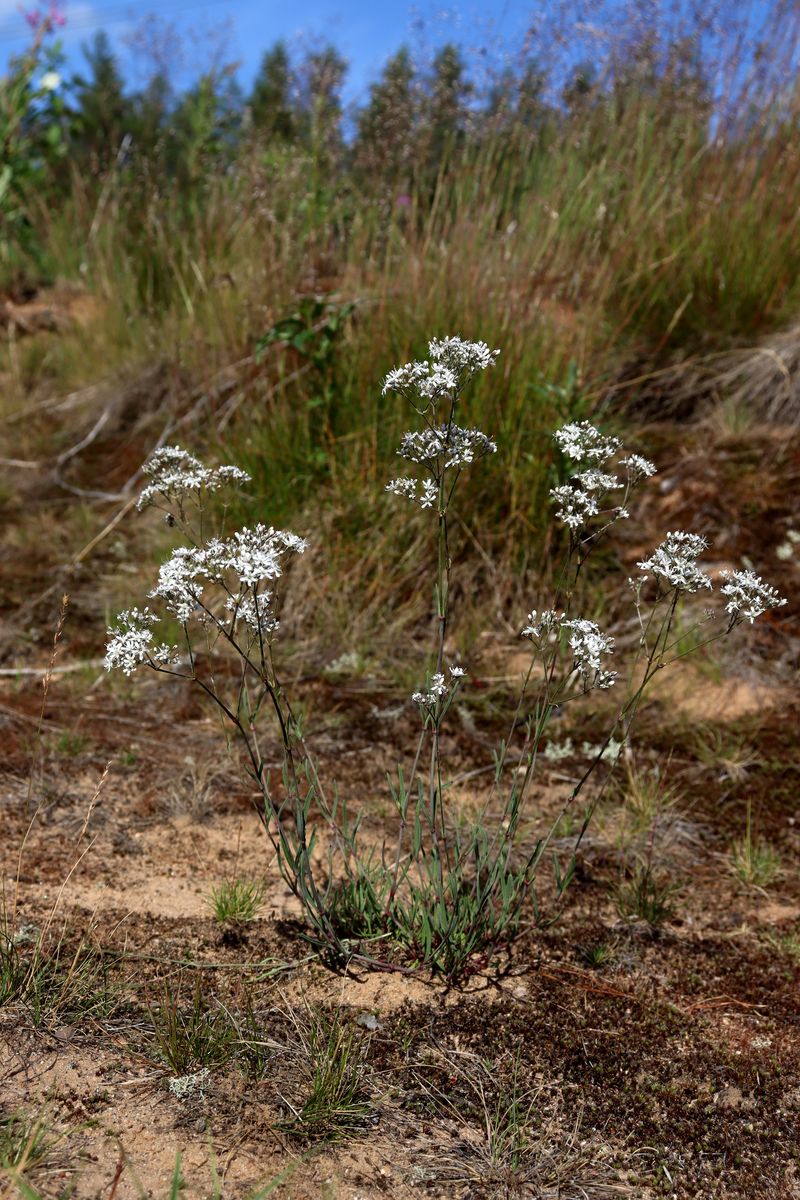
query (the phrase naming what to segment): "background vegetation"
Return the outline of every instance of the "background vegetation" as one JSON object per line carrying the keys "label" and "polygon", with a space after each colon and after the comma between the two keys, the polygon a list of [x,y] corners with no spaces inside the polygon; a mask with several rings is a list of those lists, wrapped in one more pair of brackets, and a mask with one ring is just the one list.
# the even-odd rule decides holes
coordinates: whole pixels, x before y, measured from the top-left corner
{"label": "background vegetation", "polygon": [[[54,90],[42,90],[43,71],[60,69],[53,10],[42,18],[29,56],[11,63],[0,87],[0,137],[6,149],[0,212],[0,286],[12,305],[59,290],[66,314],[55,337],[16,338],[12,316],[2,364],[5,423],[15,460],[68,457],[58,483],[96,501],[125,495],[135,466],[159,440],[181,440],[224,456],[252,472],[255,497],[240,514],[310,531],[341,585],[323,596],[338,624],[349,619],[353,580],[370,613],[418,609],[416,551],[428,546],[424,523],[411,512],[401,534],[383,516],[383,491],[404,417],[379,388],[387,369],[422,352],[428,337],[456,332],[502,347],[501,363],[473,395],[468,419],[497,437],[503,457],[467,501],[459,537],[472,547],[475,577],[464,586],[506,608],[508,589],[521,570],[540,561],[550,521],[546,496],[555,474],[547,434],[560,418],[602,413],[608,423],[634,408],[650,417],[682,415],[706,398],[746,399],[747,420],[773,413],[787,373],[759,348],[792,324],[800,290],[797,20],[787,5],[734,6],[664,18],[637,5],[597,9],[603,33],[588,43],[573,12],[556,35],[532,37],[518,53],[489,65],[446,43],[422,62],[403,47],[387,62],[362,106],[346,110],[341,99],[347,65],[334,46],[318,45],[297,56],[282,42],[267,50],[251,90],[244,95],[232,66],[218,61],[182,94],[160,66],[138,92],[128,89],[108,37],[101,33],[85,48],[85,67]],[[71,423],[20,419],[42,395],[77,394]],[[755,346],[756,378],[730,367]],[[106,416],[88,454],[70,452]],[[108,408],[103,383],[129,396]]]}

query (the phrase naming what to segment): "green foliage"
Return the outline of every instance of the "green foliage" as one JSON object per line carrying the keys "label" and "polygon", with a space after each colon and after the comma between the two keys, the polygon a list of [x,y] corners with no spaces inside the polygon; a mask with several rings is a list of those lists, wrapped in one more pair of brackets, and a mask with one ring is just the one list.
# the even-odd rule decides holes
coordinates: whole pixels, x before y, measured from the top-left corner
{"label": "green foliage", "polygon": [[[298,124],[301,143],[308,153],[315,171],[328,170],[337,166],[343,149],[341,90],[347,70],[347,63],[332,44],[316,50],[308,52],[298,67],[297,80],[300,99],[298,110]],[[315,188],[319,190],[322,180],[315,175]]]}
{"label": "green foliage", "polygon": [[764,934],[764,941],[776,953],[787,957],[800,967],[800,927],[792,931],[781,934],[770,932]]}
{"label": "green foliage", "polygon": [[23,1110],[10,1110],[0,1109],[0,1185],[10,1185],[2,1194],[18,1196],[22,1200],[44,1200],[46,1192],[39,1189],[38,1176],[42,1176],[46,1188],[48,1172],[64,1164],[58,1162],[58,1146],[64,1137],[53,1129],[45,1108],[36,1114]]}
{"label": "green foliage", "polygon": [[350,872],[346,878],[335,883],[328,894],[326,902],[331,924],[338,937],[346,941],[370,941],[384,937],[391,928],[390,912],[392,907],[391,895],[392,881],[390,873],[366,857],[365,861],[355,860],[350,866]]}
{"label": "green foliage", "polygon": [[201,200],[209,173],[226,170],[233,159],[240,119],[239,91],[230,69],[207,73],[180,100],[170,117],[166,142],[168,167],[174,172],[179,186],[191,208]]}
{"label": "green foliage", "polygon": [[30,205],[48,184],[48,166],[61,158],[65,152],[63,126],[64,104],[58,93],[60,78],[56,70],[61,58],[59,43],[47,44],[49,28],[44,25],[38,31],[28,52],[11,62],[6,76],[0,78],[0,249],[0,282],[16,283],[27,267],[40,276],[43,270],[43,248],[31,217]]}
{"label": "green foliage", "polygon": [[746,777],[750,769],[758,766],[760,761],[748,735],[710,724],[699,723],[692,726],[691,733],[693,748],[698,760],[703,766],[736,783],[741,783]]}
{"label": "green foliage", "polygon": [[216,920],[222,924],[243,925],[254,920],[264,903],[264,886],[261,882],[237,878],[225,881],[212,889],[207,901],[212,909]]}
{"label": "green foliage", "polygon": [[612,942],[600,941],[578,946],[578,952],[581,960],[589,969],[599,970],[608,965],[613,961],[616,954],[616,947]]}
{"label": "green foliage", "polygon": [[181,1006],[180,989],[174,991],[170,983],[165,983],[161,1003],[156,1007],[150,1007],[149,1012],[152,1028],[150,1043],[152,1053],[167,1064],[177,1077],[182,1077],[203,1068],[209,1068],[229,1061],[234,1052],[236,1030],[228,1015],[223,1009],[210,1006],[207,1002],[198,979],[188,1006]]}
{"label": "green foliage", "polygon": [[658,830],[675,811],[677,799],[677,789],[665,783],[662,772],[657,769],[645,770],[626,762],[623,773],[617,780],[614,792],[620,803],[616,815],[616,841],[621,850],[628,851],[653,838]]}
{"label": "green foliage", "polygon": [[745,887],[764,890],[775,882],[782,873],[781,857],[775,848],[762,838],[756,838],[753,833],[751,805],[748,800],[745,833],[731,844],[729,857],[730,868],[736,877]]}
{"label": "green foliage", "polygon": [[47,1123],[41,1114],[35,1117],[26,1112],[14,1111],[7,1113],[0,1113],[0,1171],[30,1171],[45,1162],[53,1147],[53,1136],[48,1132]]}
{"label": "green foliage", "polygon": [[118,1003],[118,990],[111,980],[110,960],[87,939],[70,946],[64,934],[51,939],[45,931],[29,930],[24,926],[13,926],[5,915],[0,914],[0,1007],[18,1007],[37,1028],[91,1017],[100,1018],[109,1016]]}
{"label": "green foliage", "polygon": [[75,757],[83,753],[89,744],[89,738],[84,734],[74,731],[65,731],[56,739],[55,747],[57,752],[71,757]]}
{"label": "green foliage", "polygon": [[243,1013],[233,1019],[236,1031],[235,1042],[235,1053],[236,1061],[246,1078],[256,1082],[264,1078],[269,1072],[277,1047],[266,1038],[261,1023],[258,1019],[253,1005],[252,996],[249,990],[244,991]]}
{"label": "green foliage", "polygon": [[[493,836],[481,821],[447,832],[445,841],[429,837],[428,799],[421,792],[413,801],[403,789],[402,780],[395,796],[403,829],[408,831],[409,847],[400,862],[401,841],[393,869],[386,861],[386,847],[380,860],[362,848],[357,829],[349,829],[346,812],[342,817],[343,855],[346,876],[315,897],[310,888],[303,886],[304,904],[311,913],[317,912],[320,932],[327,921],[339,944],[351,952],[379,960],[392,954],[411,966],[425,965],[451,979],[460,979],[483,966],[496,948],[509,943],[517,931],[544,847],[540,841],[519,864],[511,864],[509,841]],[[570,881],[573,864],[568,864],[566,874],[557,870],[557,889],[563,893]],[[515,828],[518,816],[511,808],[510,825]]]}
{"label": "green foliage", "polygon": [[298,117],[291,100],[292,73],[288,51],[285,42],[279,41],[264,54],[248,100],[250,119],[259,140],[268,143],[275,140],[286,143],[292,142],[297,136]]}
{"label": "green foliage", "polygon": [[673,882],[662,872],[657,871],[648,863],[639,863],[634,868],[630,876],[614,890],[614,900],[619,913],[624,918],[639,920],[647,923],[652,929],[656,929],[675,914],[673,899],[681,890],[679,885]]}
{"label": "green foliage", "polygon": [[73,98],[71,109],[72,125],[70,133],[70,159],[95,172],[107,169],[114,161],[120,150],[124,136],[130,133],[133,115],[131,102],[124,94],[124,82],[107,33],[98,30],[92,42],[82,47],[87,69],[87,74],[77,74],[72,82]]}
{"label": "green foliage", "polygon": [[465,60],[458,46],[448,42],[438,50],[434,59],[423,112],[423,121],[428,132],[428,142],[431,165],[440,163],[446,154],[454,152],[464,133],[467,108],[475,87],[467,77]]}
{"label": "green foliage", "polygon": [[275,323],[255,344],[254,351],[256,362],[261,361],[266,350],[277,343],[290,347],[322,373],[333,362],[338,339],[343,332],[346,322],[356,307],[354,303],[339,304],[321,297],[303,297],[295,312]]}
{"label": "green foliage", "polygon": [[366,1089],[365,1037],[342,1017],[338,1010],[330,1015],[321,1010],[310,1008],[295,1017],[295,1026],[301,1042],[301,1065],[308,1077],[306,1089],[297,1105],[292,1105],[292,1118],[283,1125],[285,1129],[305,1139],[335,1141],[359,1129],[363,1129],[370,1110]]}

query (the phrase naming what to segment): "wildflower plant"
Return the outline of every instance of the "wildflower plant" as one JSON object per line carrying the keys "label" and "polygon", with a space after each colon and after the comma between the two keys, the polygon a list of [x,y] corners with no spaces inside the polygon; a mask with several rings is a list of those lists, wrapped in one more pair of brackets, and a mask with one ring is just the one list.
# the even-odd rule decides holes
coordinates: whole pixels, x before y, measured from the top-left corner
{"label": "wildflower plant", "polygon": [[[388,782],[398,819],[396,836],[378,849],[362,847],[358,821],[334,791],[330,800],[280,677],[275,648],[280,628],[280,583],[292,559],[308,550],[303,537],[262,525],[229,533],[215,525],[208,497],[249,481],[236,467],[209,468],[179,447],[161,448],[145,466],[148,481],[139,504],[158,506],[187,539],[162,566],[149,597],[155,605],[122,613],[110,634],[105,666],[131,673],[142,665],[197,685],[221,710],[243,746],[247,767],[263,798],[263,821],[283,877],[303,908],[310,938],[337,964],[353,959],[404,967],[421,963],[456,978],[514,936],[525,913],[541,917],[536,877],[565,813],[582,810],[578,844],[615,765],[618,747],[628,740],[642,695],[657,673],[685,655],[675,617],[686,599],[713,586],[700,561],[707,539],[694,533],[672,531],[640,564],[630,584],[638,638],[631,660],[620,661],[613,636],[574,609],[578,579],[596,546],[619,520],[628,519],[633,494],[657,471],[654,465],[586,421],[570,422],[554,434],[556,447],[574,473],[551,492],[557,518],[568,530],[568,547],[550,608],[530,611],[521,633],[531,652],[511,731],[495,753],[493,785],[478,819],[465,824],[448,811],[448,777],[442,751],[442,729],[461,689],[469,685],[466,668],[447,657],[452,567],[448,528],[462,474],[499,449],[490,434],[465,424],[463,394],[476,375],[492,368],[500,351],[453,336],[429,342],[429,357],[389,371],[382,390],[407,402],[420,424],[403,435],[398,450],[410,472],[387,483],[387,492],[428,512],[437,548],[434,590],[434,639],[428,676],[410,698],[419,713],[420,732],[410,769],[399,767]],[[548,832],[526,846],[521,827],[539,760],[546,757],[548,724],[555,710],[597,691],[620,696],[607,730]],[[750,570],[723,576],[726,619],[696,644],[703,645],[785,602]],[[283,767],[278,782],[267,771],[259,740],[266,713],[272,716],[282,747]],[[574,872],[575,852],[564,865],[552,854],[556,893],[561,898]],[[176,646],[158,638],[159,609],[183,630],[182,644]],[[603,777],[590,804],[577,799],[603,762]],[[233,656],[234,673],[215,667],[222,650]],[[319,831],[325,831],[327,855],[314,854]],[[715,620],[715,610],[704,610],[696,627]]]}

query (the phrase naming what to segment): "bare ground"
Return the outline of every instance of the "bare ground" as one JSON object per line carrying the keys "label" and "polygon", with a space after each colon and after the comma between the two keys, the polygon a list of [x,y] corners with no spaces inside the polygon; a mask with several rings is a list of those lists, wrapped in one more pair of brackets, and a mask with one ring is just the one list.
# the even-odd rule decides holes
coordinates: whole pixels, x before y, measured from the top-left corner
{"label": "bare ground", "polygon": [[[11,1152],[1,1133],[14,1113],[41,1122],[41,1146],[30,1133],[20,1172],[41,1195],[114,1198],[176,1195],[176,1154],[185,1195],[316,1197],[657,1197],[772,1200],[800,1197],[800,769],[796,680],[799,632],[796,603],[756,627],[724,663],[712,659],[667,681],[644,711],[635,754],[642,773],[660,764],[670,799],[631,834],[629,801],[621,791],[604,802],[579,852],[578,870],[560,920],[547,927],[528,921],[516,943],[478,961],[458,989],[423,974],[327,970],[303,942],[298,908],[277,874],[245,781],[224,751],[219,727],[198,702],[155,680],[118,685],[95,667],[52,677],[42,722],[41,676],[8,675],[0,709],[2,851],[8,957],[28,965],[44,947],[42,986],[0,1007],[0,1164]],[[668,464],[643,513],[647,531],[699,526],[717,531],[718,568],[757,546],[754,565],[792,597],[800,560],[776,555],[789,529],[800,527],[796,498],[800,461],[797,439],[763,430],[708,461],[702,432],[653,431],[647,450]],[[356,807],[366,807],[371,837],[392,828],[383,772],[411,749],[414,724],[410,707],[378,681],[306,676],[298,685],[321,766]],[[8,607],[6,665],[46,667],[57,596],[49,595],[26,628],[13,589],[44,594],[52,572],[37,558],[35,536],[57,503],[49,491],[16,518],[1,579]],[[358,1069],[358,1112],[344,1127],[299,1130],[292,1117],[309,1095],[315,1065],[308,1034],[316,1019],[342,1024]],[[205,1013],[229,1015],[252,1055],[226,1053],[181,1099],[157,1032],[167,1008],[187,1014],[198,996]],[[511,643],[488,639],[472,668],[485,724],[478,734],[468,700],[447,747],[457,772],[485,766],[508,703],[517,660]],[[57,663],[65,666],[98,656],[102,581],[120,585],[120,556],[107,538],[92,561],[92,579],[72,573],[73,601]],[[656,928],[621,916],[613,897],[627,864],[639,852],[679,887],[671,915]],[[219,926],[208,904],[209,889],[236,875],[265,881],[261,915],[241,930]],[[776,874],[765,886],[746,885],[732,869],[731,846],[744,832],[748,804],[755,834],[777,854]],[[579,756],[549,764],[533,799],[534,821],[546,822],[581,767]],[[487,1131],[512,1096],[525,1097],[525,1145],[500,1147]],[[591,740],[602,722],[592,714],[563,734]],[[458,796],[465,808],[481,801],[481,776]],[[629,563],[650,543],[631,536],[620,556]],[[7,1194],[26,1194],[8,1175]]]}

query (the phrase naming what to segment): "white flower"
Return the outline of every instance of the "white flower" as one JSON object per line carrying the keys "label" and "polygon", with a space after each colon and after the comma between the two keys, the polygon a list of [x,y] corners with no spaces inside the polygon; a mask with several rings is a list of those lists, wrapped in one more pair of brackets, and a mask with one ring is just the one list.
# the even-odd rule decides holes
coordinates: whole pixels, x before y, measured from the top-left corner
{"label": "white flower", "polygon": [[463,668],[456,666],[450,668],[451,682],[448,684],[443,673],[436,673],[431,678],[428,692],[414,692],[411,698],[413,702],[419,704],[422,708],[432,712],[436,710],[438,703],[448,692],[452,683],[464,677],[467,673]]}
{"label": "white flower", "polygon": [[596,468],[592,468],[577,474],[573,477],[573,482],[578,482],[585,492],[596,492],[603,493],[609,490],[617,489],[621,487],[618,477],[601,471]]}
{"label": "white flower", "polygon": [[539,640],[560,627],[563,613],[558,613],[554,610],[544,610],[540,613],[533,609],[528,615],[528,624],[521,632],[521,636]]}
{"label": "white flower", "polygon": [[613,639],[602,633],[596,623],[585,619],[574,619],[561,621],[561,627],[570,631],[569,644],[572,651],[574,667],[582,677],[586,688],[597,687],[606,689],[612,686],[616,678],[616,673],[605,670],[602,664],[602,656],[613,652]]}
{"label": "white flower", "polygon": [[438,498],[438,486],[431,480],[424,480],[422,486],[422,493],[419,501],[420,505],[423,509],[433,507]]}
{"label": "white flower", "polygon": [[153,626],[158,623],[158,617],[147,607],[142,610],[135,608],[119,613],[118,625],[108,629],[110,640],[107,646],[104,665],[107,672],[118,667],[129,677],[141,663],[150,661],[164,665],[177,663],[177,648],[165,644],[153,645]]}
{"label": "white flower", "polygon": [[279,623],[271,609],[272,593],[268,592],[263,592],[250,595],[229,597],[225,608],[233,614],[233,625],[242,620],[254,634],[259,634],[263,637],[268,638],[279,628]]}
{"label": "white flower", "polygon": [[418,481],[408,477],[402,477],[391,481],[386,486],[386,491],[405,498],[419,504],[422,509],[432,508],[438,499],[438,488],[433,480],[423,480],[420,493]]}
{"label": "white flower", "polygon": [[251,476],[243,470],[237,467],[230,465],[224,465],[214,469],[211,473],[211,478],[209,482],[206,486],[213,489],[223,483],[231,482],[234,483],[246,483],[251,481]]}
{"label": "white flower", "polygon": [[224,466],[214,469],[206,468],[201,461],[177,445],[157,449],[142,467],[143,473],[151,478],[151,482],[144,488],[137,502],[137,507],[140,511],[160,497],[168,501],[179,499],[187,493],[198,492],[203,488],[209,491],[214,491],[224,484],[245,483],[250,481],[250,475],[235,466]]}
{"label": "white flower", "polygon": [[492,350],[484,341],[474,342],[464,341],[458,335],[439,339],[434,339],[429,342],[429,353],[432,358],[440,362],[454,372],[484,370],[493,365],[500,353],[498,349]]}
{"label": "white flower", "polygon": [[627,467],[630,484],[635,484],[644,478],[651,477],[658,472],[653,463],[636,454],[630,454],[620,460],[620,465]]}
{"label": "white flower", "polygon": [[462,428],[455,424],[443,425],[438,428],[404,433],[397,454],[416,463],[432,464],[443,458],[445,468],[467,465],[486,455],[497,452],[497,444],[479,430]]}
{"label": "white flower", "polygon": [[55,71],[48,71],[42,77],[39,84],[41,91],[51,92],[57,90],[61,84],[62,80],[60,74]]}
{"label": "white flower", "polygon": [[439,363],[431,363],[425,361],[410,363],[389,372],[383,383],[382,394],[392,391],[404,394],[413,390],[421,397],[429,401],[439,399],[454,392],[458,385],[457,377],[449,368]]}
{"label": "white flower", "polygon": [[[285,552],[303,553],[308,544],[295,534],[259,524],[253,528],[242,528],[228,540],[211,539],[204,548],[178,547],[160,569],[157,583],[149,596],[161,598],[169,612],[184,624],[197,612],[207,582],[225,583],[229,593],[240,598],[243,592],[277,580],[283,574],[282,557]],[[258,628],[262,615],[261,609],[248,609],[254,628]]]}
{"label": "white flower", "polygon": [[[644,478],[656,473],[654,465],[639,455],[629,455],[619,461],[627,470],[627,480],[624,486],[617,476],[592,465],[575,474],[569,482],[551,490],[551,495],[558,505],[556,516],[574,532],[601,512],[601,501],[608,492],[626,487],[626,492]],[[584,421],[579,423],[569,423],[555,433],[554,438],[564,454],[577,461],[599,464],[615,456],[621,449],[620,439],[603,435],[592,425]],[[608,517],[607,525],[630,516],[624,505],[604,510]]]}
{"label": "white flower", "polygon": [[206,551],[190,547],[178,547],[167,561],[160,566],[157,584],[148,595],[152,598],[160,598],[169,612],[182,623],[187,622],[195,611],[204,590],[200,580],[205,577],[208,558]]}
{"label": "white flower", "polygon": [[432,360],[414,361],[391,370],[384,379],[381,393],[394,392],[406,395],[414,392],[420,398],[434,403],[446,396],[452,396],[459,391],[469,376],[492,365],[500,354],[499,350],[491,350],[485,342],[467,342],[456,336],[429,341],[429,352]]}
{"label": "white flower", "polygon": [[554,439],[563,453],[573,460],[602,462],[610,458],[622,447],[619,439],[603,435],[587,421],[578,423],[569,423],[554,433]]}
{"label": "white flower", "polygon": [[597,499],[593,496],[569,485],[562,485],[551,490],[551,495],[557,504],[556,517],[563,522],[573,531],[579,528],[600,511]]}
{"label": "white flower", "polygon": [[676,531],[670,532],[649,558],[637,564],[641,570],[652,573],[666,582],[672,587],[684,592],[695,593],[702,587],[711,588],[711,580],[698,566],[695,561],[708,545],[706,538],[696,534]]}
{"label": "white flower", "polygon": [[751,624],[759,616],[768,610],[786,605],[787,600],[781,597],[775,588],[763,582],[754,572],[747,570],[730,572],[726,570],[720,574],[726,582],[720,589],[721,594],[729,598],[724,610],[732,617],[732,625],[747,619]]}
{"label": "white flower", "polygon": [[448,690],[444,675],[440,673],[436,673],[431,678],[428,693],[416,692],[412,695],[412,701],[419,704],[424,707],[432,708],[436,706],[437,701],[443,697]]}
{"label": "white flower", "polygon": [[390,481],[386,486],[385,490],[397,496],[403,497],[413,501],[417,500],[417,481],[409,477],[402,477]]}
{"label": "white flower", "polygon": [[545,610],[540,613],[533,609],[528,616],[528,624],[522,631],[522,636],[538,641],[557,630],[569,630],[569,644],[572,651],[574,669],[579,672],[587,689],[591,687],[610,688],[616,678],[616,673],[604,670],[602,656],[613,652],[613,639],[602,633],[596,623],[583,619],[565,619],[564,614],[551,610]]}
{"label": "white flower", "polygon": [[223,547],[228,552],[223,564],[234,572],[242,585],[255,585],[265,580],[276,580],[282,575],[281,556],[284,550],[290,550],[296,553],[303,553],[307,547],[307,543],[296,535],[259,524],[254,529],[244,528],[236,532]]}

